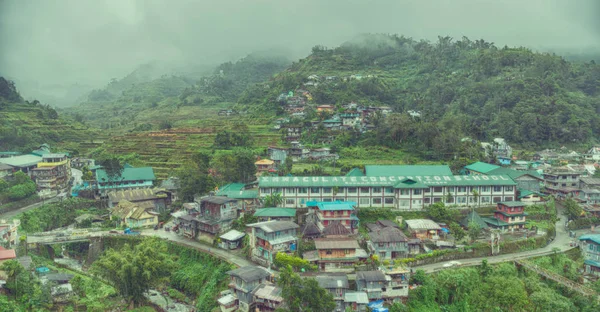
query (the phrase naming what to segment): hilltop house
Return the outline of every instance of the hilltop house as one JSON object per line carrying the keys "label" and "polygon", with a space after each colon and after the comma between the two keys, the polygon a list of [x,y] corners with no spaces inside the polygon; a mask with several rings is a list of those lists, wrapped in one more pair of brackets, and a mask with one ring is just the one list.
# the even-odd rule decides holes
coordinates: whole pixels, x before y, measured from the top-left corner
{"label": "hilltop house", "polygon": [[427,219],[413,219],[411,220],[407,220],[405,221],[407,225],[412,237],[422,239],[430,239],[434,240],[438,239],[442,229],[437,223],[431,220]]}
{"label": "hilltop house", "polygon": [[274,285],[266,284],[262,283],[252,293],[256,311],[265,311],[267,312],[276,310],[283,305],[282,289]]}
{"label": "hilltop house", "polygon": [[21,156],[16,156],[8,158],[0,158],[0,163],[13,167],[13,171],[21,171],[28,174],[35,168],[36,168],[38,163],[42,161],[42,157],[37,156],[33,155],[19,155]]}
{"label": "hilltop house", "polygon": [[328,112],[330,113],[334,111],[335,107],[336,106],[325,104],[323,105],[319,105],[316,107],[316,111],[320,113],[323,112]]}
{"label": "hilltop house", "polygon": [[260,159],[254,163],[257,169],[257,175],[259,175],[265,172],[275,172],[275,163],[273,160],[267,159]]}
{"label": "hilltop house", "polygon": [[545,189],[550,192],[556,194],[560,197],[563,197],[574,190],[577,190],[580,184],[580,178],[582,174],[581,172],[577,172],[568,167],[558,167],[556,168],[552,168],[544,172],[545,185]]}
{"label": "hilltop house", "polygon": [[126,226],[131,228],[148,227],[155,227],[158,223],[158,213],[139,206],[126,200],[121,200],[110,212],[111,219],[116,216],[119,219],[122,226]]}
{"label": "hilltop house", "polygon": [[302,130],[302,126],[298,125],[287,125],[285,128],[286,134],[285,138],[287,142],[296,141],[301,138]]}
{"label": "hilltop house", "polygon": [[253,292],[263,283],[269,281],[271,276],[270,272],[263,268],[255,266],[247,266],[226,272],[230,276],[230,280],[228,287],[232,290],[235,303],[240,311],[250,311],[251,307],[254,302]]}
{"label": "hilltop house", "polygon": [[109,176],[105,169],[100,168],[95,170],[98,193],[103,196],[110,190],[136,189],[153,187],[153,183],[156,179],[154,172],[152,167],[142,167],[138,168],[126,167],[119,173],[117,173],[113,176]]}
{"label": "hilltop house", "polygon": [[379,256],[380,261],[387,260],[392,260],[398,258],[405,258],[408,254],[408,239],[400,229],[393,227],[384,227],[386,228],[369,233],[370,241],[368,241],[368,246],[372,253]]}
{"label": "hilltop house", "polygon": [[509,201],[505,202],[499,202],[495,211],[494,212],[494,218],[482,218],[490,227],[503,230],[522,229],[526,223],[526,218],[527,214],[524,210],[525,203],[518,201]]}
{"label": "hilltop house", "polygon": [[245,211],[249,211],[254,209],[260,205],[260,200],[258,196],[258,190],[254,189],[249,189],[246,184],[242,183],[231,183],[221,187],[217,191],[215,196],[223,196],[237,200],[238,210]]}
{"label": "hilltop house", "polygon": [[285,164],[286,159],[288,156],[288,148],[269,147],[267,151],[268,157],[276,163],[274,164],[278,167]]}
{"label": "hilltop house", "polygon": [[345,293],[349,290],[349,283],[347,275],[343,274],[344,275],[319,275],[315,277],[320,287],[330,292],[333,296],[336,303],[336,310],[343,311]]}
{"label": "hilltop house", "polygon": [[584,269],[586,274],[594,275],[600,278],[600,234],[585,234],[579,238],[581,251],[584,253]]}
{"label": "hilltop house", "polygon": [[585,155],[586,160],[597,162],[600,161],[600,147],[592,147]]}
{"label": "hilltop house", "polygon": [[361,249],[356,239],[344,237],[339,238],[318,238],[314,240],[316,251],[304,252],[303,258],[311,262],[315,262],[318,266],[320,271],[329,272],[354,272],[354,264],[369,257],[363,249]]}
{"label": "hilltop house", "polygon": [[296,223],[289,221],[265,221],[246,225],[249,230],[250,245],[252,249],[252,255],[254,259],[266,265],[270,265],[273,261],[276,253],[281,252],[287,253],[295,251],[297,246],[297,239],[296,234],[299,227]]}
{"label": "hilltop house", "polygon": [[331,223],[334,221],[338,221],[349,230],[350,234],[357,234],[359,226],[359,221],[356,215],[355,210],[356,202],[341,202],[343,201],[327,202],[311,201],[306,203],[306,206],[310,209],[312,209],[315,214],[318,227],[321,231]]}

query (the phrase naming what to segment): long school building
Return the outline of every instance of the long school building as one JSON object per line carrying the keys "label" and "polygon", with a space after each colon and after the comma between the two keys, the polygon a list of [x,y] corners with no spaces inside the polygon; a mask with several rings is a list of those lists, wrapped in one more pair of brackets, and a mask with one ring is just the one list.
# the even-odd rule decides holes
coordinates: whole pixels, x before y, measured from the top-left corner
{"label": "long school building", "polygon": [[443,202],[449,205],[468,206],[477,205],[494,205],[499,202],[506,201],[514,201],[516,197],[516,183],[507,175],[491,175],[461,176],[339,176],[317,177],[260,177],[259,182],[259,196],[263,197],[271,194],[280,193],[283,199],[282,206],[292,208],[305,208],[307,201],[351,201],[356,202],[358,207],[378,207],[393,208],[401,210],[421,210],[426,206],[439,202]]}

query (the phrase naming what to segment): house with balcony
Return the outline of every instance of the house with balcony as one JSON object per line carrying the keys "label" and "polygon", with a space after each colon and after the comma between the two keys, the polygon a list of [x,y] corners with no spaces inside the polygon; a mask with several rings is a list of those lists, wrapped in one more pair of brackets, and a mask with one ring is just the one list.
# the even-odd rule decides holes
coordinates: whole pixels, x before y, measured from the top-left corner
{"label": "house with balcony", "polygon": [[266,208],[256,209],[255,214],[254,212],[254,217],[257,217],[258,221],[261,222],[274,220],[283,221],[294,221],[296,214],[296,208],[284,208],[274,207],[272,208]]}
{"label": "house with balcony", "polygon": [[156,179],[154,172],[152,167],[142,167],[136,168],[128,166],[125,166],[121,172],[113,175],[109,175],[104,168],[99,168],[95,169],[96,185],[97,190],[100,195],[105,196],[110,190],[121,190],[145,188],[153,188],[153,183]]}
{"label": "house with balcony", "polygon": [[356,202],[348,201],[336,201],[332,202],[310,201],[305,203],[307,207],[312,210],[315,215],[317,225],[322,232],[324,228],[331,224],[334,221],[338,221],[349,230],[352,235],[358,233],[359,224],[359,220],[356,214]]}
{"label": "house with balcony", "polygon": [[265,311],[267,312],[274,311],[281,307],[284,303],[282,295],[282,289],[274,285],[268,284],[260,284],[253,292],[253,298],[256,311]]}
{"label": "house with balcony", "polygon": [[71,175],[71,166],[66,154],[58,153],[50,153],[42,155],[42,160],[37,164],[37,168],[33,169],[32,173],[32,177],[36,182],[40,188],[50,188],[56,190],[67,188]]}
{"label": "house with balcony", "polygon": [[237,200],[222,196],[207,196],[199,198],[200,212],[196,219],[197,220],[198,232],[203,232],[207,234],[214,235],[227,230],[230,228],[232,221],[238,217],[237,212]]}
{"label": "house with balcony", "polygon": [[12,220],[12,222],[8,222],[5,220],[0,220],[0,237],[1,241],[11,247],[15,246],[18,242],[18,228],[20,225],[20,220]]}
{"label": "house with balcony", "polygon": [[298,125],[289,125],[285,127],[285,137],[286,141],[290,142],[292,141],[296,141],[301,138],[302,130],[302,126]]}
{"label": "house with balcony", "polygon": [[579,188],[582,189],[600,189],[600,178],[586,177],[581,177],[580,180]]}
{"label": "house with balcony", "polygon": [[580,248],[584,256],[584,270],[586,274],[593,275],[600,277],[600,234],[586,234],[579,237],[580,244]]}
{"label": "house with balcony", "polygon": [[277,252],[289,253],[295,251],[297,247],[297,230],[299,227],[296,223],[289,221],[268,221],[264,222],[260,222],[247,225],[250,240],[249,243],[252,249],[252,257],[264,265],[268,265],[272,263]]}
{"label": "house with balcony", "polygon": [[305,252],[303,256],[308,261],[316,264],[321,272],[344,272],[348,273],[354,271],[354,265],[364,260],[368,257],[367,253],[361,248],[356,240],[348,237],[340,237],[338,238],[320,238],[314,239],[316,250],[314,251]]}
{"label": "house with balcony", "polygon": [[381,271],[377,270],[378,271],[361,271],[356,273],[356,283],[357,291],[362,291],[367,293],[368,298],[370,301],[382,299],[386,288],[387,288],[389,283],[387,278],[385,274]]}
{"label": "house with balcony", "polygon": [[221,187],[217,191],[215,196],[225,196],[237,200],[238,209],[241,211],[250,211],[261,205],[260,199],[258,196],[258,190],[250,188],[249,186],[243,183],[231,183]]}
{"label": "house with balcony", "polygon": [[369,233],[370,240],[368,242],[368,246],[371,252],[379,257],[380,261],[407,257],[409,251],[408,244],[408,239],[400,229],[393,227],[386,227],[382,229],[375,231]]}
{"label": "house with balcony", "polygon": [[241,311],[245,311],[249,312],[254,306],[254,296],[253,292],[263,283],[268,283],[271,279],[271,273],[262,267],[254,266],[247,266],[226,272],[231,277],[228,286],[232,293],[234,304]]}
{"label": "house with balcony", "polygon": [[152,210],[141,207],[134,203],[128,202],[130,201],[123,200],[110,210],[110,214],[111,218],[116,217],[120,220],[121,226],[124,226],[132,228],[153,227],[158,224],[158,213]]}
{"label": "house with balcony", "polygon": [[442,232],[442,228],[435,222],[429,219],[413,219],[405,221],[412,238],[417,238],[423,240],[437,240]]}
{"label": "house with balcony", "polygon": [[585,203],[595,205],[600,204],[600,190],[598,189],[583,189],[578,192],[580,200]]}
{"label": "house with balcony", "polygon": [[275,167],[275,163],[273,160],[267,159],[260,159],[254,163],[257,169],[257,173],[258,175],[262,174],[266,172],[274,172],[276,171]]}
{"label": "house with balcony", "polygon": [[382,267],[381,270],[386,276],[386,279],[388,283],[386,288],[383,294],[383,299],[387,301],[392,302],[400,301],[405,302],[408,298],[409,286],[410,272],[407,268],[400,266],[392,266],[388,267]]}
{"label": "house with balcony", "polygon": [[580,185],[580,178],[583,172],[578,172],[574,171],[570,168],[565,166],[566,167],[561,167],[551,168],[548,170],[544,171],[544,182],[546,190],[551,193],[556,194],[560,197],[565,197],[574,190],[578,189]]}
{"label": "house with balcony", "polygon": [[495,211],[494,212],[494,218],[481,218],[492,228],[503,230],[508,230],[523,229],[526,223],[526,218],[527,214],[524,210],[525,203],[520,201],[509,201],[505,202],[499,202]]}
{"label": "house with balcony", "polygon": [[341,275],[319,275],[315,277],[320,287],[330,292],[333,296],[336,303],[336,310],[343,311],[344,309],[344,298],[347,291],[350,290],[348,278],[346,274]]}

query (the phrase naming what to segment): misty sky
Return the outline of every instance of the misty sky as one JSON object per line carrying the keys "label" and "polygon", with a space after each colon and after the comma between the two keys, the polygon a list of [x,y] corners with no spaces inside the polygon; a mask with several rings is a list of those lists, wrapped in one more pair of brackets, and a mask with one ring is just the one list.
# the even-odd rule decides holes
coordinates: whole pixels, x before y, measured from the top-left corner
{"label": "misty sky", "polygon": [[600,13],[600,0],[385,0],[371,1],[336,0],[308,0],[296,1],[278,0],[230,1],[148,0],[0,0],[0,74],[17,80],[64,84],[79,83],[102,86],[112,77],[121,78],[138,65],[153,60],[161,60],[179,63],[215,63],[240,57],[254,50],[264,50],[270,47],[284,47],[294,52],[296,58],[306,56],[314,45],[336,46],[360,33],[396,33],[418,39],[435,39],[437,35],[449,35],[457,39],[465,35],[472,39],[482,38],[500,45],[522,45],[537,49],[557,49],[578,51],[589,48],[598,48],[600,43],[600,24],[596,20]]}

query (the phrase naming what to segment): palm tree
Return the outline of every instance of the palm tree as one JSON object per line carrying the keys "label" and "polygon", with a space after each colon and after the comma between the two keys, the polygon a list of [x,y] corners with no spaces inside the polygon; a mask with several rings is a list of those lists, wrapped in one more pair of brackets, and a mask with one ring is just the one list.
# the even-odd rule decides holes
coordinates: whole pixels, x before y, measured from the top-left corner
{"label": "palm tree", "polygon": [[281,193],[274,193],[264,197],[263,201],[264,207],[276,207],[282,203],[283,201],[283,197],[282,199]]}

